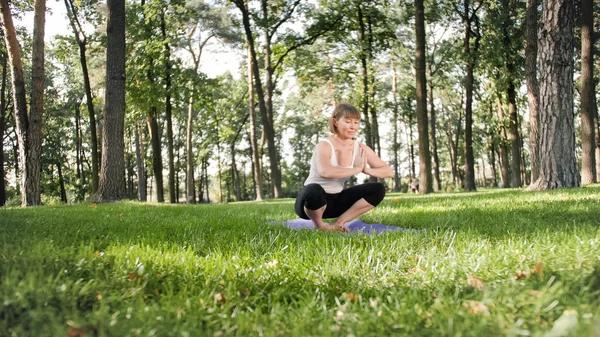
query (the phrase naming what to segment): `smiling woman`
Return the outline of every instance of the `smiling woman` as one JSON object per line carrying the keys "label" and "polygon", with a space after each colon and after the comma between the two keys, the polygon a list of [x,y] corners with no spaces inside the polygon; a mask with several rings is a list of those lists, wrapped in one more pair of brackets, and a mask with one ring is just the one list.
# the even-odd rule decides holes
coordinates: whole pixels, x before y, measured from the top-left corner
{"label": "smiling woman", "polygon": [[[330,130],[333,134],[325,139],[316,146],[311,159],[310,172],[302,190],[296,200],[295,209],[297,215],[304,219],[311,219],[316,229],[331,231],[337,230],[348,231],[344,225],[348,222],[377,206],[385,196],[385,186],[379,182],[368,183],[344,189],[344,184],[347,179],[361,172],[374,177],[383,178],[391,177],[393,173],[391,168],[369,147],[355,140],[360,124],[360,112],[350,104],[343,103],[336,106],[329,122]],[[333,224],[324,223],[323,218],[337,218]]]}

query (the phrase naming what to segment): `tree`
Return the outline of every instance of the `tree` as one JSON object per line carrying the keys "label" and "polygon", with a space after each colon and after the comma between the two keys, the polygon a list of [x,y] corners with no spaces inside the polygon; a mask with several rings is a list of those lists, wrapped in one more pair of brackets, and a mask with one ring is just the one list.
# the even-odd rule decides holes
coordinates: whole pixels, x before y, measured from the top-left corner
{"label": "tree", "polygon": [[420,166],[419,173],[419,192],[423,194],[432,193],[431,157],[429,147],[429,139],[427,101],[426,76],[425,30],[424,9],[423,0],[415,0],[414,4],[415,8],[415,20],[416,52],[415,64],[416,74],[416,90],[417,106],[416,110],[418,133],[419,155]]}
{"label": "tree", "polygon": [[36,0],[34,7],[34,38],[32,56],[32,83],[31,112],[28,116],[24,76],[20,49],[9,6],[7,0],[0,0],[0,7],[5,41],[11,67],[11,76],[12,80],[17,136],[18,140],[20,172],[21,176],[21,198],[23,206],[41,205],[40,169],[43,117],[44,62],[44,34],[45,12],[45,0]]}
{"label": "tree", "polygon": [[[267,145],[273,194],[274,198],[282,198],[281,169],[279,165],[279,158],[275,140],[273,97],[277,82],[276,73],[280,73],[284,62],[290,53],[299,48],[311,44],[333,28],[338,18],[322,16],[316,18],[313,24],[305,28],[306,35],[301,36],[289,30],[284,33],[280,31],[281,27],[293,20],[299,20],[301,15],[307,11],[306,6],[301,0],[295,0],[282,6],[278,6],[265,0],[261,0],[260,13],[255,15],[249,9],[244,0],[230,0],[239,10],[242,15],[242,21],[252,62],[249,62],[253,69],[255,90]],[[264,81],[261,78],[259,70],[259,62],[257,54],[257,45],[250,19],[252,17],[257,17],[256,21],[263,34]]]}
{"label": "tree", "polygon": [[[481,37],[480,28],[480,21],[478,16],[478,12],[484,1],[475,1],[474,3],[469,0],[463,0],[463,7],[461,11],[455,4],[455,10],[462,18],[464,25],[465,34],[463,42],[463,50],[465,61],[466,69],[465,88],[466,92],[465,111],[465,177],[464,188],[468,191],[476,191],[475,183],[474,166],[473,141],[472,134],[473,114],[472,110],[474,81],[474,70],[477,64],[477,60]],[[470,40],[474,37],[474,41]]]}
{"label": "tree", "polygon": [[595,151],[596,151],[595,136],[597,126],[594,125],[595,100],[594,81],[593,75],[594,71],[594,66],[593,62],[594,56],[593,44],[594,36],[593,0],[581,0],[581,17],[582,21],[581,44],[581,75],[580,79],[581,91],[581,131],[582,153],[582,164],[581,181],[582,185],[592,184],[596,182],[596,164]]}
{"label": "tree", "polygon": [[4,164],[5,160],[4,145],[4,137],[6,129],[7,121],[6,114],[7,110],[6,105],[6,92],[7,86],[6,86],[8,62],[8,58],[3,49],[0,54],[0,62],[2,66],[2,72],[0,86],[0,207],[6,203],[6,194],[5,175]]}
{"label": "tree", "polygon": [[86,104],[90,126],[91,152],[91,166],[92,170],[91,185],[91,193],[93,194],[97,191],[98,185],[99,160],[98,151],[98,143],[96,125],[96,119],[89,74],[88,69],[87,54],[88,39],[82,26],[79,16],[79,11],[72,0],[64,0],[65,6],[67,10],[67,14],[79,49],[79,57],[83,75]]}
{"label": "tree", "polygon": [[108,0],[107,30],[106,67],[106,89],[104,118],[105,123],[102,141],[102,159],[98,193],[98,201],[111,201],[120,200],[126,197],[125,184],[124,140],[125,94],[125,0]]}
{"label": "tree", "polygon": [[542,14],[540,20],[539,43],[540,99],[539,111],[540,131],[540,167],[539,178],[529,187],[534,190],[541,190],[579,186],[578,172],[575,154],[575,134],[573,110],[573,43],[574,5],[572,1],[552,0],[544,0]]}
{"label": "tree", "polygon": [[526,15],[526,28],[525,65],[527,92],[529,115],[529,147],[531,167],[531,182],[537,181],[539,174],[539,86],[537,76],[537,63],[538,41],[537,35],[538,23],[538,0],[527,0]]}

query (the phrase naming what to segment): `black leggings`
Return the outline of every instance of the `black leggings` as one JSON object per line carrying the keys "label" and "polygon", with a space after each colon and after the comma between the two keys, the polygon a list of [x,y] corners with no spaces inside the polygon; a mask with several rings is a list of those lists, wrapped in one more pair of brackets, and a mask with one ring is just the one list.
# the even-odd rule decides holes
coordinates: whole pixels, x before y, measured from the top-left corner
{"label": "black leggings", "polygon": [[385,186],[381,183],[367,183],[347,188],[336,194],[327,194],[321,185],[317,184],[310,184],[305,186],[296,199],[295,206],[295,211],[298,216],[304,219],[309,219],[304,210],[305,207],[310,210],[316,210],[327,205],[322,218],[336,218],[349,209],[354,203],[363,198],[371,205],[376,206],[382,201],[385,195]]}

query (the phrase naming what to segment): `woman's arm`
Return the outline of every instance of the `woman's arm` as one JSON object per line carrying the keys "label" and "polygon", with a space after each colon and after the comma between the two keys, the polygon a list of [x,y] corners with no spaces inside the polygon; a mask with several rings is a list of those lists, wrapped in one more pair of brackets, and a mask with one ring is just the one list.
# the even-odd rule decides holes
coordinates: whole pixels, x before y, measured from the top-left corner
{"label": "woman's arm", "polygon": [[364,149],[365,154],[367,161],[368,167],[366,164],[362,172],[368,175],[373,176],[379,178],[391,178],[393,175],[393,169],[386,163],[369,147],[363,144],[360,144],[360,147]]}
{"label": "woman's arm", "polygon": [[359,148],[359,152],[356,157],[352,168],[345,168],[333,166],[330,161],[332,154],[331,146],[325,141],[318,143],[315,149],[316,167],[317,172],[321,177],[329,179],[346,178],[358,174],[363,170],[364,164],[364,150]]}

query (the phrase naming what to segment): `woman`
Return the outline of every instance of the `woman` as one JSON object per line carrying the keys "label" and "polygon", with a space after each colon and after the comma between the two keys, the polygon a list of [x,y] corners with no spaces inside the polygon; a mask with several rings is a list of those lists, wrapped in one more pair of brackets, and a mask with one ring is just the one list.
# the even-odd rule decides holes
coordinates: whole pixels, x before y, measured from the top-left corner
{"label": "woman", "polygon": [[[304,219],[311,219],[315,229],[331,231],[337,230],[348,231],[343,225],[377,206],[383,199],[385,195],[385,186],[380,183],[367,183],[344,189],[344,184],[347,179],[361,172],[374,177],[383,178],[392,177],[393,171],[371,148],[354,140],[359,128],[360,112],[353,106],[349,104],[338,104],[334,110],[329,122],[329,127],[332,134],[316,145],[311,160],[310,173],[295,203],[295,211],[298,216]],[[324,222],[323,218],[338,218],[331,224]]]}

